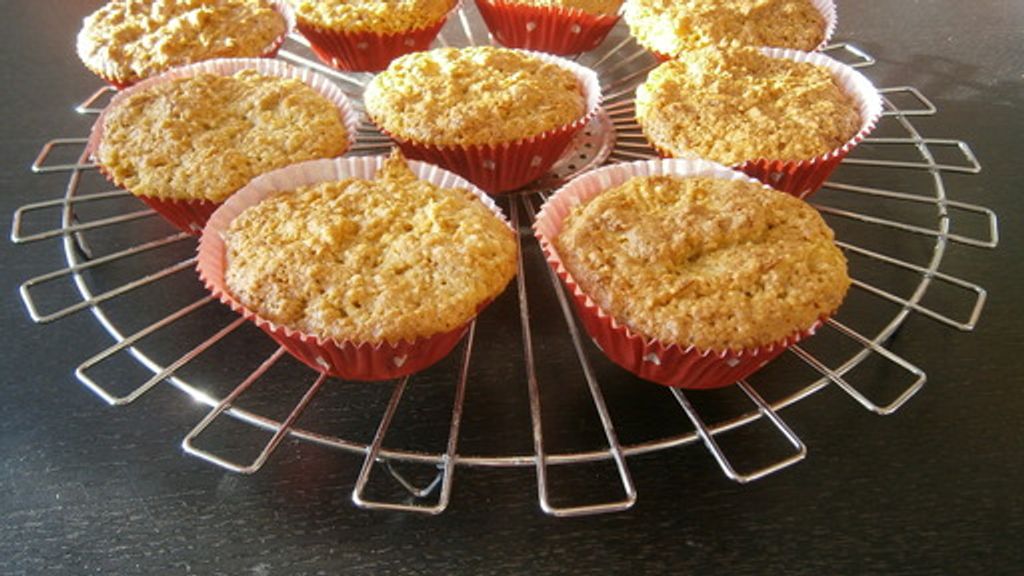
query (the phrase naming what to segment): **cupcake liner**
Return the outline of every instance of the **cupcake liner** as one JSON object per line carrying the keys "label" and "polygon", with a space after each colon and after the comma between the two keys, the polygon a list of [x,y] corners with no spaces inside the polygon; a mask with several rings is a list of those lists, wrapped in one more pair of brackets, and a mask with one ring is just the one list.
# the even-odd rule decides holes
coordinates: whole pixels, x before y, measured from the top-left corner
{"label": "cupcake liner", "polygon": [[[834,0],[810,0],[812,5],[819,11],[824,19],[825,27],[823,39],[819,45],[813,51],[821,51],[829,44],[835,32],[838,21],[837,9]],[[663,62],[672,59],[673,56],[657,50],[653,47],[641,43],[637,39],[637,43],[652,53],[658,60]]]}
{"label": "cupcake liner", "polygon": [[[357,114],[340,88],[327,78],[308,69],[296,67],[279,60],[257,58],[253,59],[214,59],[172,69],[160,75],[144,80],[117,94],[99,116],[93,125],[86,147],[87,155],[94,157],[103,139],[103,126],[109,112],[134,93],[160,83],[201,74],[231,75],[242,70],[251,69],[268,76],[296,79],[311,87],[330,101],[341,111],[348,138],[348,150],[354,145],[359,122]],[[219,204],[205,199],[171,199],[135,194],[179,229],[194,234],[199,234],[208,217]],[[116,186],[125,188],[124,183],[117,180],[100,165],[100,171]]]}
{"label": "cupcake liner", "polygon": [[707,350],[665,343],[638,333],[617,321],[588,296],[565,267],[553,241],[561,232],[565,219],[574,207],[633,177],[658,175],[699,176],[761,183],[724,166],[703,160],[663,159],[612,165],[577,177],[555,193],[543,206],[533,227],[548,263],[560,278],[572,296],[579,317],[586,331],[600,348],[612,361],[640,377],[665,386],[690,389],[708,389],[726,386],[755,372],[780,354],[789,346],[814,333],[823,319],[776,342],[760,347],[721,351]]}
{"label": "cupcake liner", "polygon": [[[76,53],[87,69],[118,90],[122,90],[146,79],[137,77],[124,78],[118,75],[118,64],[112,60],[106,59],[100,62],[88,62],[84,56],[86,50],[84,39],[80,31],[76,43]],[[295,20],[294,13],[290,5],[285,0],[275,1],[270,2],[272,8],[280,14],[285,20],[285,29],[283,33],[273,39],[256,58],[274,59],[288,36],[295,27]],[[227,58],[212,58],[211,60],[223,60]]]}
{"label": "cupcake liner", "polygon": [[572,55],[592,50],[600,44],[619,20],[619,15],[593,14],[578,9],[550,6],[538,6],[500,0],[476,0],[477,7],[486,25],[497,41],[505,46],[539,51],[561,55]]}
{"label": "cupcake liner", "polygon": [[[804,200],[821,188],[827,178],[849,153],[874,130],[883,110],[882,100],[878,91],[868,79],[851,67],[819,53],[810,53],[787,49],[761,48],[762,52],[770,57],[808,63],[828,69],[844,94],[850,96],[855,102],[861,121],[860,129],[841,146],[817,157],[799,161],[762,158],[747,160],[733,167],[774,188],[791,194]],[[674,157],[672,153],[650,142],[662,157]]]}
{"label": "cupcake liner", "polygon": [[528,52],[531,56],[559,66],[573,73],[583,90],[586,102],[584,115],[575,121],[532,137],[490,145],[459,146],[455,145],[439,145],[404,139],[384,129],[372,118],[379,130],[393,140],[407,157],[439,165],[460,175],[489,193],[495,194],[515,190],[544,175],[560,157],[576,135],[596,115],[602,100],[600,84],[596,73],[592,70],[562,58],[539,52]]}
{"label": "cupcake liner", "polygon": [[[223,303],[257,325],[298,359],[315,370],[345,379],[368,381],[393,379],[425,369],[445,357],[460,340],[468,328],[469,322],[449,332],[408,341],[372,343],[323,338],[275,323],[247,307],[232,296],[225,283],[226,247],[223,236],[233,219],[248,207],[276,194],[324,181],[348,178],[372,179],[384,161],[384,157],[355,157],[308,161],[269,172],[256,178],[226,201],[210,218],[199,241],[197,269],[201,280],[209,291]],[[418,178],[446,188],[461,188],[469,190],[511,229],[511,225],[491,199],[464,179],[438,167],[410,160],[409,165]],[[478,314],[490,302],[478,305]]]}
{"label": "cupcake liner", "polygon": [[296,23],[296,28],[310,43],[310,48],[321,61],[330,66],[345,71],[356,71],[375,72],[385,69],[392,60],[405,54],[428,49],[452,12],[459,8],[456,2],[450,11],[437,21],[426,26],[392,34],[385,34],[366,31],[350,31],[329,29],[299,18]]}

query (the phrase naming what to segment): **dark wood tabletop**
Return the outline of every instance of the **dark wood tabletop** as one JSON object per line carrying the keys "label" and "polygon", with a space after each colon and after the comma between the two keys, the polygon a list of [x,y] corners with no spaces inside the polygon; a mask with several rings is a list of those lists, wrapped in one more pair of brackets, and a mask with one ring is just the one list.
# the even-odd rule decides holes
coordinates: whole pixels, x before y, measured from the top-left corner
{"label": "dark wood tabletop", "polygon": [[[1016,0],[839,1],[838,41],[854,43],[878,60],[864,72],[880,87],[914,86],[938,107],[935,116],[912,118],[924,137],[967,141],[984,170],[979,174],[944,173],[949,199],[993,209],[999,218],[999,247],[990,249],[949,242],[938,270],[987,288],[987,302],[974,331],[960,331],[914,311],[887,345],[928,374],[926,386],[893,415],[873,415],[834,384],[780,412],[809,449],[805,461],[758,481],[742,485],[727,479],[701,442],[627,459],[640,498],[632,509],[614,514],[565,519],[546,516],[538,506],[535,468],[458,466],[450,504],[440,516],[362,510],[350,497],[363,457],[289,437],[255,475],[234,474],[183,453],[179,442],[209,409],[164,382],[130,405],[111,408],[75,379],[74,368],[112,343],[88,311],[43,326],[31,322],[18,295],[19,283],[66,265],[60,239],[19,244],[0,241],[3,329],[0,419],[0,574],[406,574],[639,573],[768,574],[1020,574],[1024,569],[1024,328],[1020,154],[1024,147],[1024,4]],[[91,120],[72,108],[102,85],[74,56],[74,38],[83,17],[101,4],[97,0],[5,2],[2,26],[3,115],[0,213],[7,222],[18,206],[62,197],[68,174],[30,174],[29,166],[45,141],[86,135]],[[459,449],[466,454],[532,454],[527,391],[522,366],[514,288],[482,317]],[[577,367],[570,345],[547,346],[546,333],[536,336],[548,449],[555,453],[602,448],[603,437]],[[632,379],[607,362],[594,363],[623,443],[636,443],[693,429],[665,390]],[[384,446],[436,452],[444,448],[453,388],[450,360],[441,373],[412,383]],[[368,443],[393,389],[389,385],[326,384],[299,424]],[[615,469],[606,461],[582,467],[552,466],[550,482],[556,501],[583,502],[616,497]],[[272,344],[254,330],[243,347],[211,351],[217,361],[184,376],[223,396]],[[747,468],[787,455],[788,445],[763,420],[720,438],[731,459]],[[314,378],[294,368],[272,385],[254,389],[245,406],[273,418],[281,419]],[[151,307],[187,302],[202,290],[190,275],[145,293],[114,313],[126,323],[150,318]],[[270,434],[235,422],[219,421],[203,438],[223,454],[250,459]],[[876,238],[864,231],[856,241],[884,253],[928,258],[936,243],[932,236],[920,247],[881,227]],[[937,281],[921,305],[959,319],[969,316],[972,298]],[[907,374],[890,366],[865,367],[864,391],[886,397],[907,384]],[[735,413],[738,391],[688,395],[710,421]],[[815,202],[902,220],[866,195],[849,200],[826,191]],[[986,238],[986,219],[950,205],[953,234]],[[852,324],[900,312],[853,298],[839,317]],[[761,389],[769,400],[786,392],[785,381],[807,379],[807,367],[781,366]],[[232,316],[216,309],[168,344],[178,354],[195,344],[188,337]],[[148,373],[129,362],[104,375],[108,382],[143,382]],[[912,191],[923,185],[900,171],[885,186]],[[138,274],[132,266],[90,279],[101,285]],[[395,493],[380,465],[372,480],[383,494]],[[540,320],[560,314],[552,299],[532,311]],[[117,233],[151,233],[152,220]],[[841,240],[854,228],[831,216]],[[402,472],[423,481],[423,468],[406,464]],[[50,299],[69,299],[68,286],[57,285]],[[856,167],[843,166],[835,179],[855,176]],[[56,212],[32,225],[57,226]],[[506,337],[513,344],[487,346]]]}

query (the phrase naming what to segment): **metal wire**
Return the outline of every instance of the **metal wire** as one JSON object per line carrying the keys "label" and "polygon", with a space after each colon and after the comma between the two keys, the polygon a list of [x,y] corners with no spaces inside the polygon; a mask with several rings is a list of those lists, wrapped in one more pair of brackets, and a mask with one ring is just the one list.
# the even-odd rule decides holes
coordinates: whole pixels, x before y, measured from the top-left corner
{"label": "metal wire", "polygon": [[[46,142],[31,168],[38,173],[70,173],[63,198],[24,205],[13,214],[11,242],[24,243],[61,238],[67,265],[23,282],[20,294],[33,321],[45,323],[88,309],[115,343],[82,363],[75,371],[77,378],[110,405],[128,404],[164,380],[212,409],[182,441],[184,451],[235,472],[252,473],[259,469],[287,436],[362,455],[363,463],[351,497],[359,507],[437,514],[448,507],[456,466],[533,467],[536,471],[539,505],[549,515],[568,516],[625,510],[634,504],[638,495],[626,462],[631,457],[702,442],[728,477],[739,482],[750,482],[804,459],[807,448],[778,413],[833,383],[874,414],[891,414],[924,386],[925,372],[883,346],[913,312],[960,330],[974,329],[986,301],[986,291],[974,283],[938,270],[949,242],[992,249],[999,243],[997,215],[985,207],[947,200],[943,172],[976,174],[982,167],[968,145],[958,140],[922,138],[909,118],[936,114],[936,106],[914,87],[885,88],[885,117],[908,133],[906,138],[868,138],[869,146],[914,148],[922,161],[904,161],[858,156],[844,162],[880,170],[905,170],[928,173],[935,187],[932,195],[913,194],[850,183],[827,182],[832,192],[934,206],[938,216],[934,228],[823,205],[816,206],[827,216],[877,228],[880,233],[903,231],[936,241],[929,262],[922,266],[842,240],[838,243],[845,251],[921,277],[910,296],[902,296],[859,279],[853,285],[870,296],[899,306],[892,319],[871,338],[833,319],[823,329],[856,343],[858,351],[835,367],[796,345],[788,352],[818,373],[818,378],[772,403],[765,400],[746,382],[736,383],[754,409],[716,422],[707,423],[682,391],[669,391],[695,430],[635,444],[621,443],[562,287],[550,270],[551,289],[558,300],[608,448],[550,454],[546,447],[523,259],[517,282],[533,445],[533,453],[486,456],[459,453],[458,440],[476,328],[474,324],[465,341],[445,451],[432,453],[384,447],[384,441],[406,389],[407,379],[397,383],[369,445],[296,427],[294,423],[327,378],[320,374],[282,422],[236,407],[234,403],[284,355],[280,348],[255,367],[229,395],[217,399],[176,373],[213,345],[231,336],[243,322],[236,319],[166,366],[154,361],[139,345],[144,338],[157,338],[172,324],[205,308],[213,299],[206,296],[125,337],[102,306],[136,289],[157,282],[192,267],[194,258],[168,263],[163,269],[96,294],[85,272],[100,274],[106,265],[190,238],[182,233],[144,242],[101,255],[91,255],[81,233],[153,216],[152,210],[136,210],[79,222],[76,205],[117,201],[127,195],[122,190],[85,194],[80,189],[82,174],[95,168],[82,150],[76,163],[49,163],[57,148],[84,148],[85,138],[59,138]],[[632,92],[655,61],[628,38],[581,57],[580,62],[599,71],[605,93],[604,113],[540,187],[549,190],[568,177],[601,162],[645,159],[655,156],[633,119]],[[557,505],[551,502],[548,469],[552,466],[567,466],[608,461],[616,466],[624,497],[605,502]],[[715,437],[765,418],[793,449],[793,453],[763,467],[744,471],[727,457]],[[252,463],[238,463],[196,446],[195,439],[222,414],[273,433]],[[871,356],[882,359],[909,375],[912,381],[887,403],[871,401],[848,380],[848,373]],[[89,374],[92,368],[126,352],[153,375],[126,395],[117,395]],[[338,72],[310,58],[306,41],[295,35],[292,48],[281,52],[279,57],[325,74],[337,81],[358,105],[368,75]],[[958,320],[921,303],[933,280],[958,289],[974,298],[967,319]],[[460,9],[438,40],[442,45],[473,45],[486,34],[475,10]],[[43,310],[32,288],[69,277],[80,296],[79,302],[60,308]],[[413,502],[386,502],[369,499],[365,492],[378,463],[408,492]],[[951,208],[987,219],[987,238],[950,233]],[[385,151],[391,143],[368,124],[361,125],[354,153],[369,154]],[[433,480],[423,487],[415,486],[393,466],[397,461],[437,467]],[[855,46],[843,43],[826,47],[826,51],[860,69],[874,64],[873,58]],[[81,114],[97,114],[114,90],[102,87],[75,109]],[[60,226],[26,233],[28,221],[54,210],[60,210]],[[962,154],[964,163],[938,163],[932,148],[954,148]],[[528,218],[533,220],[539,195],[521,197]],[[509,209],[517,229],[521,225],[519,204],[513,199]],[[897,97],[914,103],[900,108],[891,101]],[[434,504],[421,502],[436,492]],[[520,242],[534,242],[527,233]]]}

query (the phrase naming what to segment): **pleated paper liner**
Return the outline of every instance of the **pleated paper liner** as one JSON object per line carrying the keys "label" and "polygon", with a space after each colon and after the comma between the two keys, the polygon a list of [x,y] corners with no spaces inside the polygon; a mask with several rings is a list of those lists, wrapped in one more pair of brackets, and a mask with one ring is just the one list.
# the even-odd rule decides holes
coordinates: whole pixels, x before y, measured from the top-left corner
{"label": "pleated paper liner", "polygon": [[[86,150],[94,158],[103,140],[103,126],[108,114],[132,94],[163,82],[205,74],[229,76],[243,70],[252,69],[263,75],[284,78],[294,78],[307,85],[329,100],[341,112],[348,138],[348,149],[354,145],[359,121],[357,114],[340,88],[327,78],[308,69],[296,67],[279,60],[257,58],[253,59],[215,59],[172,69],[162,74],[143,81],[117,94],[93,124]],[[198,235],[206,221],[220,203],[204,199],[172,199],[134,194],[155,210],[169,222],[181,230]],[[116,186],[127,189],[124,183],[118,181],[100,164],[100,171]]]}
{"label": "pleated paper liner", "polygon": [[457,2],[452,5],[451,10],[437,21],[424,26],[393,34],[385,34],[366,31],[348,31],[323,27],[301,18],[297,19],[296,28],[309,42],[313,52],[324,63],[339,70],[375,72],[385,69],[392,60],[407,53],[427,50],[442,28],[450,15],[458,6]]}
{"label": "pleated paper liner", "polygon": [[572,8],[532,5],[502,0],[476,0],[476,4],[485,23],[496,40],[504,46],[545,52],[564,56],[577,54],[592,50],[600,44],[619,20],[619,15],[595,14]]}
{"label": "pleated paper liner", "polygon": [[[118,90],[122,90],[146,79],[137,77],[130,77],[126,78],[119,75],[117,63],[110,60],[105,60],[101,62],[89,62],[82,56],[85,50],[80,32],[76,44],[76,50],[80,60],[93,73]],[[288,1],[270,1],[271,6],[281,15],[285,22],[285,29],[283,33],[276,37],[258,54],[251,55],[250,57],[270,59],[275,58],[287,37],[295,27],[294,13]],[[227,59],[222,57],[215,57],[208,60]]]}
{"label": "pleated paper liner", "polygon": [[[861,120],[860,129],[841,146],[817,157],[803,160],[790,160],[761,158],[744,161],[733,167],[768,185],[802,199],[806,199],[822,187],[827,178],[849,153],[874,130],[883,110],[881,95],[869,80],[853,68],[822,54],[802,52],[788,49],[762,48],[762,52],[771,57],[808,63],[828,69],[844,94],[850,96],[854,102]],[[651,141],[652,146],[664,157],[697,157],[696,153],[679,155],[672,153]]]}
{"label": "pleated paper liner", "polygon": [[[355,157],[304,162],[269,172],[256,178],[229,199],[211,216],[199,241],[197,269],[201,280],[210,292],[223,303],[257,325],[294,356],[314,370],[349,380],[372,381],[393,379],[420,371],[441,360],[454,348],[468,328],[469,322],[449,332],[408,341],[372,343],[324,338],[275,323],[235,299],[225,284],[226,248],[223,236],[233,219],[245,209],[271,196],[320,182],[350,178],[373,179],[385,157]],[[438,167],[410,160],[408,165],[419,178],[441,187],[468,189],[512,230],[511,226],[501,211],[487,195],[464,179]],[[476,313],[483,310],[489,302],[481,302]]]}
{"label": "pleated paper liner", "polygon": [[[834,0],[810,0],[814,6],[821,14],[824,21],[824,32],[823,39],[813,51],[821,51],[829,44],[836,30],[838,18],[836,6]],[[637,39],[638,44],[650,52],[660,61],[664,62],[673,58],[673,54],[667,53],[656,48],[642,43]],[[628,9],[627,7],[626,16],[628,22]]]}
{"label": "pleated paper liner", "polygon": [[716,351],[665,343],[635,332],[617,321],[586,294],[566,268],[553,242],[561,232],[566,218],[574,207],[588,201],[604,191],[623,183],[633,177],[659,175],[695,176],[756,182],[743,174],[720,165],[702,160],[663,159],[612,165],[577,177],[551,196],[539,213],[534,228],[547,261],[568,289],[585,330],[605,354],[615,363],[642,378],[666,386],[690,389],[709,389],[727,386],[752,374],[783,352],[787,347],[813,334],[824,318],[809,326],[798,329],[788,336],[768,345],[738,350]]}
{"label": "pleated paper liner", "polygon": [[596,73],[592,70],[565,59],[540,52],[529,52],[530,56],[552,63],[572,72],[577,78],[586,100],[584,114],[576,121],[532,137],[509,142],[484,145],[459,146],[453,145],[446,146],[404,139],[385,130],[375,119],[371,118],[380,130],[397,144],[407,157],[439,165],[460,175],[489,193],[496,194],[516,190],[544,175],[561,156],[573,139],[597,113],[602,99],[600,84]]}

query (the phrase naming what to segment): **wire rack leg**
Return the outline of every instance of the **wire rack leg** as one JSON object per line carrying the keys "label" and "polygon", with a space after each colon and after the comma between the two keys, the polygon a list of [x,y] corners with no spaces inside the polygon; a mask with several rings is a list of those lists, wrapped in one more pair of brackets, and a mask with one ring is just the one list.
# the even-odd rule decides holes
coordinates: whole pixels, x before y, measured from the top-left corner
{"label": "wire rack leg", "polygon": [[908,372],[914,377],[914,381],[891,402],[884,405],[880,405],[869,399],[847,380],[843,376],[848,369],[834,370],[826,366],[819,360],[799,346],[792,346],[790,349],[797,357],[833,382],[865,408],[876,414],[887,415],[894,413],[919,391],[924,385],[927,379],[926,373],[916,366],[882,346],[834,319],[829,319],[828,325],[844,335],[856,341],[861,345]]}
{"label": "wire rack leg", "polygon": [[107,96],[107,100],[117,93],[117,89],[109,85],[105,85],[92,94],[84,101],[75,108],[75,112],[81,115],[99,115],[107,105],[100,102]]}
{"label": "wire rack leg", "polygon": [[86,360],[76,368],[75,375],[77,379],[110,405],[123,405],[131,402],[139,397],[155,383],[150,381],[124,396],[118,396],[110,392],[88,375],[88,371],[93,367],[103,362],[121,351],[129,348],[142,339],[170,325],[213,301],[213,296],[206,296],[166,316],[160,320],[119,341],[114,345]]}
{"label": "wire rack leg", "polygon": [[88,142],[88,138],[59,138],[48,141],[42,148],[31,166],[32,172],[40,174],[47,173],[86,170],[97,168],[95,164],[82,161],[77,163],[67,164],[46,165],[46,162],[51,154],[57,149],[71,146],[82,147]]}
{"label": "wire rack leg", "polygon": [[284,421],[275,431],[272,437],[253,461],[247,464],[240,464],[197,447],[194,441],[214,420],[231,407],[236,400],[272,366],[285,354],[285,348],[279,348],[223,400],[201,421],[186,435],[181,444],[183,450],[187,453],[234,472],[247,474],[251,474],[259,470],[289,432],[291,428],[318,391],[327,378],[327,374],[321,373],[292,410]]}
{"label": "wire rack leg", "polygon": [[[540,492],[541,507],[546,513],[557,516],[577,516],[627,510],[637,501],[637,492],[628,468],[625,455],[616,433],[600,387],[583,347],[582,337],[575,323],[572,309],[555,273],[549,268],[549,279],[558,300],[584,374],[593,403],[601,421],[610,452],[616,466],[624,494],[624,499],[605,503],[565,507],[555,507],[548,498],[546,482],[546,461],[542,448],[543,440],[541,427],[535,424],[535,447],[539,446],[538,457],[538,483],[543,479],[543,488]],[[525,288],[525,275],[520,258],[519,283],[520,308],[525,350],[528,360],[528,381],[530,385],[531,416],[537,424],[541,421],[539,391],[534,370],[532,340],[529,330],[529,314]],[[536,212],[529,199],[524,196],[523,203],[531,220],[535,220]],[[518,212],[513,201],[513,224],[518,229]]]}
{"label": "wire rack leg", "polygon": [[[466,339],[453,406],[446,448],[438,472],[426,487],[418,488],[410,482],[392,466],[390,461],[379,457],[384,440],[407,384],[409,377],[404,378],[397,384],[366,455],[352,493],[352,501],[361,508],[416,512],[435,515],[444,511],[449,504],[455,469],[458,441],[472,350],[475,339],[476,321],[471,324]],[[379,462],[398,483],[415,499],[426,498],[440,486],[440,491],[437,502],[432,505],[390,502],[369,499],[364,493],[369,483],[374,464]]]}
{"label": "wire rack leg", "polygon": [[806,446],[760,395],[746,382],[741,380],[736,384],[757,407],[758,411],[770,421],[793,447],[795,453],[773,464],[745,473],[738,472],[716,441],[713,434],[681,389],[670,389],[679,404],[695,427],[698,435],[728,478],[740,483],[747,483],[757,480],[803,460],[807,453]]}
{"label": "wire rack leg", "polygon": [[[43,314],[39,312],[39,307],[32,293],[32,288],[55,280],[112,262],[148,251],[160,248],[192,237],[184,232],[153,241],[137,245],[130,248],[100,257],[93,258],[84,263],[70,266],[34,277],[22,283],[19,288],[19,293],[26,308],[32,318],[40,322],[58,318],[76,311],[72,309],[65,314],[62,310],[51,314]],[[87,247],[79,245],[79,249],[85,251]]]}

